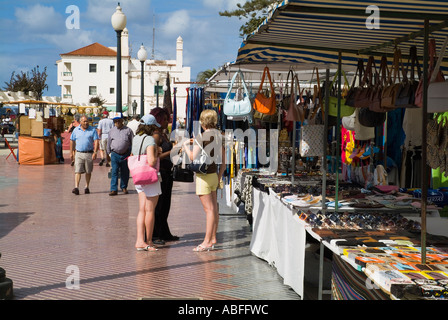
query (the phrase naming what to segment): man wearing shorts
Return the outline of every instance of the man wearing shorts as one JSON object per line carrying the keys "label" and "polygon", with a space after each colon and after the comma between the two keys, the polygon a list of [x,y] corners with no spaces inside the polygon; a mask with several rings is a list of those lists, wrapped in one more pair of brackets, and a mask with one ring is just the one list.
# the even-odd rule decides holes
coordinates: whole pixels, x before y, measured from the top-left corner
{"label": "man wearing shorts", "polygon": [[103,112],[103,117],[98,123],[97,129],[98,135],[100,138],[100,152],[101,160],[98,166],[102,166],[106,161],[106,167],[110,167],[110,163],[111,161],[110,156],[107,152],[108,132],[114,127],[114,123],[112,119],[108,118],[109,116],[108,110]]}
{"label": "man wearing shorts", "polygon": [[90,193],[89,186],[91,177],[91,173],[93,169],[93,161],[95,160],[99,145],[99,139],[97,131],[95,128],[89,126],[89,124],[87,116],[82,116],[80,120],[80,125],[73,130],[70,139],[70,149],[72,162],[74,159],[75,173],[75,187],[72,191],[75,195],[79,195],[79,184],[81,179],[81,175],[85,173],[86,185],[84,192],[88,195]]}

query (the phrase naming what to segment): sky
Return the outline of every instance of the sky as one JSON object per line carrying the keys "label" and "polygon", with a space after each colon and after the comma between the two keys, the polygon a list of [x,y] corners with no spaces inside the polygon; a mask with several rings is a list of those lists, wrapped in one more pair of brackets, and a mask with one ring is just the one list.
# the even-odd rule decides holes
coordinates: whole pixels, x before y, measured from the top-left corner
{"label": "sky", "polygon": [[47,67],[47,82],[49,89],[43,92],[45,96],[60,96],[61,90],[57,83],[57,74],[56,61],[60,59],[60,54],[67,53],[96,42],[108,47],[116,47],[116,34],[111,24],[111,17],[119,2],[126,17],[132,59],[136,58],[138,49],[143,42],[150,58],[152,52],[153,36],[153,27],[155,27],[154,51],[156,60],[176,60],[176,39],[181,36],[184,42],[184,66],[191,66],[191,77],[193,82],[199,72],[213,68],[217,69],[229,61],[234,61],[243,39],[239,36],[239,28],[245,22],[237,17],[228,18],[219,16],[220,11],[235,9],[238,2],[245,2],[241,0],[79,0],[0,0],[0,29],[2,33],[0,40],[0,89],[4,90],[5,82],[9,82],[13,70],[17,73],[30,71],[38,65],[41,72]]}

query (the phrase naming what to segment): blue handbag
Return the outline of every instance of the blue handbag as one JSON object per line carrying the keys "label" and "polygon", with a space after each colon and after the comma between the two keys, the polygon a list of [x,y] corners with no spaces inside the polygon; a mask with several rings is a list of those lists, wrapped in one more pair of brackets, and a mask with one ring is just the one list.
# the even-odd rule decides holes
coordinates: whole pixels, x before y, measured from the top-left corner
{"label": "blue handbag", "polygon": [[[245,83],[243,74],[240,70],[234,74],[231,83],[224,102],[223,108],[223,112],[226,116],[231,117],[235,117],[242,118],[251,116],[252,106],[249,96],[249,92]],[[236,99],[231,99],[230,97],[233,86],[236,79],[239,74],[243,85],[244,91],[244,96],[242,100],[236,101]]]}

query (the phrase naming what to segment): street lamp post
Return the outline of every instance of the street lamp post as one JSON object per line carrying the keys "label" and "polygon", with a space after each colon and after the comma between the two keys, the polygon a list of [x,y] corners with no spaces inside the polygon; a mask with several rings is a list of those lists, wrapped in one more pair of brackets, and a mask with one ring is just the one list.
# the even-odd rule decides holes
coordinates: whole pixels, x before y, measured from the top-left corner
{"label": "street lamp post", "polygon": [[112,15],[111,20],[112,25],[117,34],[117,57],[116,84],[117,88],[116,89],[116,112],[122,113],[122,95],[121,72],[121,34],[126,26],[126,17],[122,11],[119,2],[115,13]]}
{"label": "street lamp post", "polygon": [[144,112],[144,63],[146,60],[147,56],[147,52],[145,48],[142,44],[137,54],[139,61],[140,59],[141,65],[141,101],[140,116],[143,117],[145,113]]}
{"label": "street lamp post", "polygon": [[158,72],[157,71],[155,79],[156,83],[156,107],[159,107],[159,84],[160,76]]}

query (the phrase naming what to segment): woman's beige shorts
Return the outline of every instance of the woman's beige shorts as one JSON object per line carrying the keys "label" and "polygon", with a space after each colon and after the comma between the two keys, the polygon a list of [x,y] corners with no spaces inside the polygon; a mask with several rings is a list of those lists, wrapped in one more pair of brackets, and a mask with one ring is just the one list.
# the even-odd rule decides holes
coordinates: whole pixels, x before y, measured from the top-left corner
{"label": "woman's beige shorts", "polygon": [[218,177],[217,173],[205,174],[198,174],[197,172],[196,177],[196,194],[199,195],[205,195],[209,194],[213,191],[216,191],[218,186]]}

